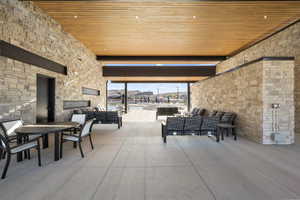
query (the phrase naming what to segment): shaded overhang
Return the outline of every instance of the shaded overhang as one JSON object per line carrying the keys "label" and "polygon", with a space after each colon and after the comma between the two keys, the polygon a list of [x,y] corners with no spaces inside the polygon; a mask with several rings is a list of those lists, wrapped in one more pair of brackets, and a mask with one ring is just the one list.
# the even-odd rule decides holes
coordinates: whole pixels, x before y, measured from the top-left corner
{"label": "shaded overhang", "polygon": [[216,73],[216,65],[212,64],[155,64],[157,65],[151,64],[133,64],[129,65],[123,64],[113,64],[109,65],[103,65],[103,75],[107,80],[125,82],[195,82],[207,77],[214,76]]}
{"label": "shaded overhang", "polygon": [[102,56],[98,55],[96,60],[100,61],[103,65],[116,64],[129,64],[127,65],[134,64],[200,64],[198,63],[205,64],[216,64],[222,61],[226,60],[226,56]]}

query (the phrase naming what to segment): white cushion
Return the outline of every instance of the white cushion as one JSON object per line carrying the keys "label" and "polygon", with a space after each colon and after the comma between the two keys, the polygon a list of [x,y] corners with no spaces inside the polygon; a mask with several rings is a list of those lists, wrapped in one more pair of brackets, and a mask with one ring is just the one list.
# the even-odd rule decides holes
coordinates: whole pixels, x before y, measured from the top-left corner
{"label": "white cushion", "polygon": [[32,141],[34,142],[27,143],[11,149],[11,153],[16,153],[32,148],[37,146],[37,141]]}
{"label": "white cushion", "polygon": [[1,124],[5,127],[7,135],[9,136],[13,136],[17,134],[14,131],[18,128],[22,126],[23,126],[23,122],[20,120],[17,120],[13,121],[4,122]]}
{"label": "white cushion", "polygon": [[71,121],[74,122],[76,122],[82,125],[85,123],[86,119],[86,115],[84,114],[73,114],[72,117]]}
{"label": "white cushion", "polygon": [[74,141],[76,142],[79,141],[79,137],[71,136],[64,136],[64,138],[65,140]]}

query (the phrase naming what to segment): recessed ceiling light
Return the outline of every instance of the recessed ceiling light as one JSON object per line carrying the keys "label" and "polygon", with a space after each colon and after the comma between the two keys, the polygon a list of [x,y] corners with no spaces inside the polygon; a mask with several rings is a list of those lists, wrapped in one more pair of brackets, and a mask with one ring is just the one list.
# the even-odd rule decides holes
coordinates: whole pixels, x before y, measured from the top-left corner
{"label": "recessed ceiling light", "polygon": [[196,19],[196,16],[193,16],[193,19]]}
{"label": "recessed ceiling light", "polygon": [[73,17],[76,19],[79,17],[76,15]]}
{"label": "recessed ceiling light", "polygon": [[267,19],[269,17],[265,15],[264,18],[265,19]]}
{"label": "recessed ceiling light", "polygon": [[136,19],[139,19],[139,16],[135,16]]}

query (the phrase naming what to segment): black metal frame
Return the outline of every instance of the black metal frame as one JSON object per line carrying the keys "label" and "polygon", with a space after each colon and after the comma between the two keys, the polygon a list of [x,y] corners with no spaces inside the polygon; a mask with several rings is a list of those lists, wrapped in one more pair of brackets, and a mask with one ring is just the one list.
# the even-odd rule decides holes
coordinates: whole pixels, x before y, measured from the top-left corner
{"label": "black metal frame", "polygon": [[[24,152],[29,151],[31,150],[29,149],[36,148],[38,155],[38,165],[41,166],[41,158],[40,147],[40,143],[39,138],[37,138],[33,140],[24,142],[16,146],[12,147],[10,147],[10,143],[8,138],[6,138],[2,135],[0,133],[0,149],[1,149],[0,153],[0,157],[1,159],[3,155],[2,155],[4,151],[7,155],[7,157],[3,172],[1,177],[3,180],[6,176],[7,171],[11,160],[11,155],[19,153],[19,152],[18,152],[14,153],[11,152],[12,149],[17,148],[17,147],[33,141],[37,141],[37,145],[32,147],[27,148],[21,151],[20,152]],[[5,147],[3,147],[2,142],[4,143]],[[30,159],[30,158],[31,157],[27,158]]]}
{"label": "black metal frame", "polygon": [[6,137],[7,137],[9,141],[16,139],[16,136],[13,137],[8,135],[7,132],[7,130],[3,124],[4,123],[9,122],[22,120],[18,118],[16,119],[14,119],[2,121],[0,123],[0,127],[2,130],[5,136]]}
{"label": "black metal frame", "polygon": [[[213,134],[216,138],[216,142],[220,142],[220,135],[222,140],[224,140],[224,130],[221,130],[218,126],[219,123],[221,119],[221,116],[213,116],[209,117],[205,116],[207,117],[202,117],[201,123],[199,125],[199,130],[190,130],[186,128],[185,124],[187,119],[192,118],[194,117],[185,117],[184,126],[183,130],[168,130],[168,118],[166,124],[162,123],[161,126],[162,136],[164,143],[167,143],[167,135],[173,135],[168,133],[170,132],[177,132],[182,133],[178,135],[184,135],[188,132],[195,132],[197,136],[198,135],[202,135],[202,133],[205,133],[212,132]],[[226,123],[234,126],[234,122],[237,116],[234,112],[233,115],[231,119],[227,122],[224,123]],[[236,140],[237,135],[234,129],[234,127],[230,127],[232,135],[234,136],[234,140]],[[208,122],[209,122],[210,125],[205,127],[205,125],[203,128],[203,125]],[[227,130],[226,134],[228,137],[229,132]],[[212,125],[210,124],[213,123]]]}
{"label": "black metal frame", "polygon": [[172,116],[176,114],[179,114],[178,107],[158,107],[156,113],[156,120],[157,120],[159,116]]}
{"label": "black metal frame", "polygon": [[124,99],[124,104],[125,110],[124,108],[126,114],[128,111],[128,85],[126,81],[124,84],[125,89],[124,92],[125,90]]}
{"label": "black metal frame", "polygon": [[[91,133],[94,122],[94,119],[90,119],[89,121],[88,119],[82,127],[80,132],[78,136],[74,134],[71,133],[71,134],[62,133],[61,135],[60,142],[60,158],[62,158],[63,154],[63,143],[68,141],[73,142],[77,144],[78,143],[79,148],[81,155],[82,158],[84,158],[84,156],[81,143],[82,141],[82,133],[83,129],[88,122],[92,121],[92,123],[89,131],[91,132],[87,135],[85,136],[89,136],[90,144],[91,144],[91,148],[94,149],[94,146],[92,140]],[[66,140],[65,141],[64,136],[71,136],[76,137],[78,138],[78,142],[70,141],[71,140]],[[74,146],[72,147],[77,147],[73,144]]]}

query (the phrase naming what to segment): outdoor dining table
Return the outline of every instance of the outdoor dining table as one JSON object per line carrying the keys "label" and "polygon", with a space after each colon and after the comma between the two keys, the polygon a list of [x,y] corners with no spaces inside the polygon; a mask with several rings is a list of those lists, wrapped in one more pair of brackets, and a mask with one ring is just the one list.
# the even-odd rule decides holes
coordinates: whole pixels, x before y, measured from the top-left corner
{"label": "outdoor dining table", "polygon": [[[25,125],[15,130],[16,135],[17,133],[18,141],[21,141],[24,136],[35,135],[39,135],[44,136],[50,134],[54,134],[54,161],[58,161],[60,158],[59,154],[60,148],[59,150],[60,138],[60,134],[64,131],[75,128],[79,128],[80,124],[75,122],[50,122],[52,123],[42,124]],[[22,161],[22,153],[18,153],[17,158],[18,161]]]}

